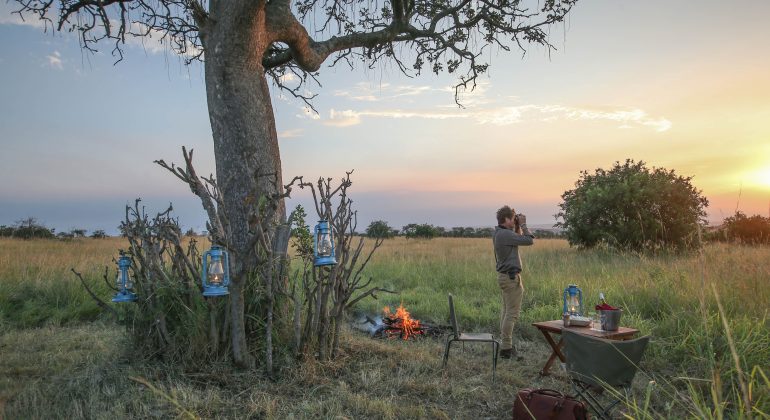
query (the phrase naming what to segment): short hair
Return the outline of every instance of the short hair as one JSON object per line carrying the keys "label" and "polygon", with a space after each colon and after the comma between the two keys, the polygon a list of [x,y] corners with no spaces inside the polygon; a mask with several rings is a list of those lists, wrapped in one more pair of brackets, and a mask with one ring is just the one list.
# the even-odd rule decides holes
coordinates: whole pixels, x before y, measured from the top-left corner
{"label": "short hair", "polygon": [[514,212],[515,213],[513,209],[507,205],[504,206],[497,210],[496,216],[497,218],[498,224],[502,224],[504,223],[506,219],[510,218],[511,220],[514,216]]}

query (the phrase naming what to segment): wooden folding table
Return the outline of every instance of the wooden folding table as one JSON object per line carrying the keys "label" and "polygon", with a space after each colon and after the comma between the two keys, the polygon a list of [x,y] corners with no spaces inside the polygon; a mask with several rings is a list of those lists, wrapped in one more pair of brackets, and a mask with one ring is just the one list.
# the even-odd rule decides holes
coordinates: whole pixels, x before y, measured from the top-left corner
{"label": "wooden folding table", "polygon": [[536,322],[532,324],[541,332],[552,349],[552,353],[540,372],[541,375],[548,375],[551,366],[557,357],[558,357],[563,364],[566,360],[561,351],[563,344],[563,340],[561,337],[557,344],[551,334],[557,334],[561,335],[562,331],[566,329],[580,334],[607,339],[618,340],[630,340],[640,331],[633,328],[621,327],[616,331],[595,330],[588,326],[583,327],[577,326],[564,327],[562,320],[553,320],[551,321]]}

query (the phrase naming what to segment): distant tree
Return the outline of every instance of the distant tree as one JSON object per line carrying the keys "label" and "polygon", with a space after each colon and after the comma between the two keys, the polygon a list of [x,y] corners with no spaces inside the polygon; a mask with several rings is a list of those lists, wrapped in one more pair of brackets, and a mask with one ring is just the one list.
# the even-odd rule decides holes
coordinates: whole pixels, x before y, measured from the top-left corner
{"label": "distant tree", "polygon": [[14,235],[15,229],[16,228],[4,225],[0,225],[0,237],[11,237]]}
{"label": "distant tree", "polygon": [[386,221],[376,220],[377,221],[372,221],[366,229],[366,236],[372,238],[392,238],[392,229]]}
{"label": "distant tree", "polygon": [[650,250],[665,247],[684,249],[699,245],[697,234],[699,224],[705,223],[705,209],[709,202],[691,183],[691,177],[677,176],[674,171],[661,168],[648,169],[643,161],[635,162],[629,159],[622,164],[617,161],[610,170],[597,169],[593,175],[583,170],[574,190],[566,191],[562,196],[563,202],[559,205],[560,210],[556,217],[563,219],[556,225],[565,229],[570,244],[581,247],[591,247],[604,243],[620,249],[633,250]]}
{"label": "distant tree", "polygon": [[732,216],[725,219],[723,223],[723,228],[725,229],[728,239],[731,240],[749,244],[766,244],[770,243],[770,217],[766,218],[759,215],[747,216],[743,213],[739,211]]}
{"label": "distant tree", "polygon": [[86,236],[87,231],[88,230],[84,229],[75,228],[70,230],[71,235],[75,238],[81,238]]}
{"label": "distant tree", "polygon": [[476,229],[475,233],[475,237],[479,237],[481,238],[488,237],[492,237],[493,233],[494,233],[494,229],[490,227],[486,227],[488,228],[480,228]]}
{"label": "distant tree", "polygon": [[562,233],[546,229],[536,229],[532,232],[536,238],[541,239],[548,239],[563,238],[564,236]]}
{"label": "distant tree", "polygon": [[185,236],[191,237],[198,236],[198,235],[193,228],[189,228],[185,233]]}
{"label": "distant tree", "polygon": [[403,235],[407,237],[407,239],[412,238],[424,238],[431,239],[437,236],[437,229],[433,225],[427,224],[415,224],[413,223],[403,227],[402,231]]}
{"label": "distant tree", "polygon": [[56,237],[62,240],[69,241],[70,241],[75,237],[73,233],[71,231],[69,232],[63,232],[63,231],[56,234]]}
{"label": "distant tree", "polygon": [[104,230],[98,229],[99,230],[94,230],[90,236],[91,238],[98,239],[102,239],[107,237],[107,236]]}
{"label": "distant tree", "polygon": [[28,217],[28,218],[17,221],[12,236],[24,239],[43,238],[53,238],[55,237],[53,229],[49,229],[37,221],[37,219],[33,217]]}

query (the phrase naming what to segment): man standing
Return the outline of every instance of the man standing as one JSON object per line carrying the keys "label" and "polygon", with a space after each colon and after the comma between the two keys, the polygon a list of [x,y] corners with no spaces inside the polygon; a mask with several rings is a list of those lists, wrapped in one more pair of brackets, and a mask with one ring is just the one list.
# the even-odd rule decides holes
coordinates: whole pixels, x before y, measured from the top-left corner
{"label": "man standing", "polygon": [[516,351],[513,346],[512,339],[514,325],[519,317],[524,290],[521,278],[522,265],[518,250],[519,246],[533,245],[534,237],[526,226],[526,218],[524,214],[515,214],[515,211],[506,205],[499,209],[496,214],[498,223],[493,236],[493,243],[496,261],[497,280],[502,293],[502,305],[500,325],[502,343],[500,357],[507,359],[516,356]]}

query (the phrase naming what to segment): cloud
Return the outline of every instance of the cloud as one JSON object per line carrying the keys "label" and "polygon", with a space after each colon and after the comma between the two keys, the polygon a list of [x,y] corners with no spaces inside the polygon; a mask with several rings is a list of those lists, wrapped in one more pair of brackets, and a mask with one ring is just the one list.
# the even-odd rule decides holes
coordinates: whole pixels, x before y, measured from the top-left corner
{"label": "cloud", "polygon": [[394,109],[396,110],[380,110],[376,111],[368,110],[361,111],[345,110],[340,111],[332,109],[330,112],[329,119],[322,122],[326,125],[341,127],[356,125],[361,123],[361,117],[389,118],[396,119],[406,119],[415,118],[440,120],[469,118],[473,115],[465,115],[456,113],[449,111],[409,111]]}
{"label": "cloud", "polygon": [[356,101],[369,102],[376,102],[408,97],[414,97],[439,90],[427,85],[422,86],[408,85],[392,85],[388,83],[383,83],[375,88],[369,83],[363,82],[359,82],[350,89],[340,90],[333,91],[333,96],[349,98]]}
{"label": "cloud", "polygon": [[282,132],[278,133],[278,137],[281,139],[290,138],[302,137],[304,133],[304,130],[300,128],[296,128],[298,129],[289,129]]}
{"label": "cloud", "polygon": [[318,120],[321,118],[318,114],[309,107],[305,105],[301,109],[302,114],[297,114],[296,116],[301,119],[305,119]]}
{"label": "cloud", "polygon": [[360,124],[363,117],[402,119],[410,118],[443,120],[452,119],[469,119],[481,125],[507,126],[528,121],[539,121],[548,123],[560,120],[584,121],[603,120],[619,123],[618,128],[625,129],[638,126],[650,127],[659,132],[667,131],[672,127],[672,123],[664,118],[652,118],[644,111],[639,109],[623,110],[603,110],[588,108],[569,107],[558,105],[542,105],[529,104],[515,106],[468,109],[455,109],[440,107],[430,110],[404,110],[400,109],[384,110],[331,110],[329,116],[323,123],[331,126],[345,127]]}
{"label": "cloud", "polygon": [[46,57],[48,61],[47,65],[52,68],[60,70],[63,70],[63,63],[61,58],[61,54],[57,51],[53,51],[55,52],[51,55],[46,56]]}

